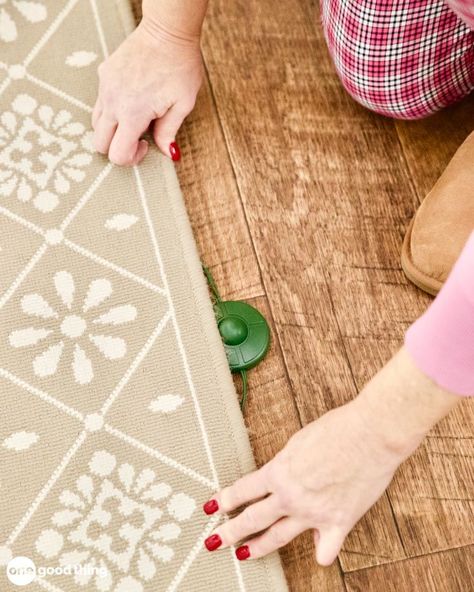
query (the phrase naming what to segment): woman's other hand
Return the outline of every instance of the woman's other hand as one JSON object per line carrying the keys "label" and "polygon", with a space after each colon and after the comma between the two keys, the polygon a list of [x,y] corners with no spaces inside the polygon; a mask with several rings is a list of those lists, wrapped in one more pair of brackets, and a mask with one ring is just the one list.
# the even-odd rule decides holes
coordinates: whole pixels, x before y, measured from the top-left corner
{"label": "woman's other hand", "polygon": [[176,161],[180,156],[175,137],[184,119],[192,110],[203,79],[203,69],[198,36],[188,37],[174,34],[144,18],[138,27],[98,69],[99,77],[99,92],[92,116],[92,125],[94,129],[94,146],[97,151],[108,156],[113,163],[120,165],[134,165],[141,161],[147,153],[148,143],[140,137],[152,123],[154,140],[162,153]]}

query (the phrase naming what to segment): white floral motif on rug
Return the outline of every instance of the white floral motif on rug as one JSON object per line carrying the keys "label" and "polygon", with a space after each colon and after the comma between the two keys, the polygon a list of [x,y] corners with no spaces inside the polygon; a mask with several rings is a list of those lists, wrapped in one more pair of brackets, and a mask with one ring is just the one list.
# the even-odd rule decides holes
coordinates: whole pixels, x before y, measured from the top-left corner
{"label": "white floral motif on rug", "polygon": [[43,212],[49,212],[56,208],[61,194],[67,194],[71,187],[71,182],[84,180],[85,175],[84,168],[92,162],[91,132],[86,132],[83,123],[72,121],[72,114],[64,108],[55,113],[49,105],[39,105],[34,98],[26,94],[20,94],[12,101],[11,110],[3,112],[0,119],[0,196],[8,197],[13,194],[21,201],[26,202],[32,200],[34,207]]}
{"label": "white floral motif on rug", "polygon": [[[96,451],[89,464],[90,473],[81,475],[77,478],[75,491],[63,490],[59,497],[61,508],[51,516],[51,527],[42,530],[36,541],[36,549],[45,559],[58,558],[59,565],[87,565],[104,568],[106,575],[94,580],[99,591],[114,586],[137,590],[142,588],[140,582],[131,576],[120,576],[118,581],[114,583],[113,567],[118,568],[119,573],[128,575],[132,562],[136,562],[136,571],[142,580],[147,581],[153,579],[157,572],[157,563],[168,562],[174,557],[174,551],[171,543],[179,538],[181,531],[179,523],[190,519],[196,507],[196,501],[183,492],[174,493],[169,484],[159,481],[154,471],[146,467],[138,473],[133,465],[124,463],[118,466],[116,457],[106,451]],[[85,575],[74,576],[79,585],[89,585],[94,576],[92,569]],[[109,534],[108,529],[113,523],[115,534]]]}
{"label": "white floral motif on rug", "polygon": [[[57,334],[59,339],[33,359],[33,371],[38,376],[48,376],[56,373],[65,347],[65,340],[60,338],[70,338],[66,341],[73,343],[72,361],[71,365],[75,380],[80,384],[87,384],[91,382],[94,375],[92,363],[80,343],[80,339],[86,334],[89,326],[93,328],[102,325],[121,325],[135,320],[137,313],[136,307],[130,304],[113,306],[103,314],[89,320],[90,312],[112,295],[113,289],[110,280],[98,278],[90,283],[82,305],[77,311],[73,310],[75,287],[73,275],[65,270],[54,273],[54,285],[63,305],[60,311],[54,310],[42,295],[36,293],[24,295],[21,300],[22,311],[31,317],[38,317],[47,321],[54,319],[57,324],[54,328],[41,328],[31,326],[11,332],[9,336],[10,345],[16,348],[34,346],[52,334]],[[109,360],[123,358],[127,350],[126,342],[122,338],[103,334],[87,333],[88,340]]]}

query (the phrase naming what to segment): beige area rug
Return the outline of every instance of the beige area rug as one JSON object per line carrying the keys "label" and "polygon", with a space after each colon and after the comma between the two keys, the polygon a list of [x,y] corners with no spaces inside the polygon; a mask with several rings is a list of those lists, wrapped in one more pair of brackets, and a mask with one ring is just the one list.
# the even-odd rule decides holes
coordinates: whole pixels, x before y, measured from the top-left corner
{"label": "beige area rug", "polygon": [[216,517],[205,516],[200,507],[219,488],[255,467],[172,163],[154,150],[137,169],[120,169],[91,151],[89,123],[96,92],[96,66],[119,43],[133,24],[128,5],[110,0],[5,0],[0,3],[0,458],[0,564],[0,591],[16,590],[19,582],[37,575],[25,589],[37,591],[194,592],[280,592],[286,589],[277,554],[260,561],[237,562],[231,548],[211,554],[203,549],[203,540],[216,525]]}

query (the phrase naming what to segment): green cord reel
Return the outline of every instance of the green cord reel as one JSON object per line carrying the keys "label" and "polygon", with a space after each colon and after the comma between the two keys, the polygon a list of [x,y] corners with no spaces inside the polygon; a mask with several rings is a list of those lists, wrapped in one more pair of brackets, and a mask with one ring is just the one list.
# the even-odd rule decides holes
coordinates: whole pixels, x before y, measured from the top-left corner
{"label": "green cord reel", "polygon": [[241,407],[243,410],[247,397],[247,371],[259,364],[267,354],[270,343],[270,330],[267,322],[259,311],[245,302],[237,301],[223,301],[212,276],[209,270],[203,265],[203,269],[214,297],[214,308],[219,331],[224,345],[231,372],[241,374],[243,385],[243,394],[241,400]]}

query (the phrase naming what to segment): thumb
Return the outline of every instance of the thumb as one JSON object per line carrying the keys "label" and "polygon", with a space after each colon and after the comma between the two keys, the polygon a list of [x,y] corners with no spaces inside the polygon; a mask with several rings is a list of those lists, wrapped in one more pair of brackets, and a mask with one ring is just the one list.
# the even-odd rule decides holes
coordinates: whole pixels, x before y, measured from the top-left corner
{"label": "thumb", "polygon": [[316,550],[316,559],[318,564],[322,566],[328,566],[332,564],[341,550],[345,538],[345,534],[339,527],[331,527],[320,531],[314,529],[314,539]]}
{"label": "thumb", "polygon": [[172,159],[178,161],[179,157],[174,157],[175,152],[170,152],[170,144],[174,143],[178,131],[184,119],[188,113],[178,104],[174,104],[161,118],[155,120],[153,130],[153,134],[156,144],[160,150],[165,156],[174,158]]}

